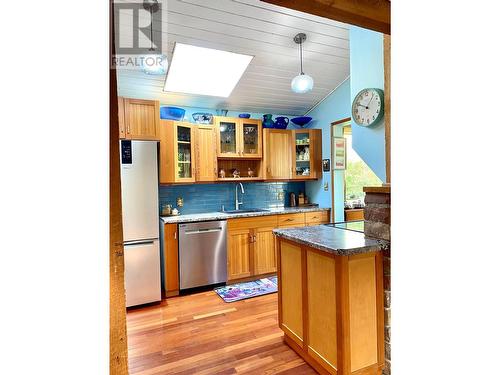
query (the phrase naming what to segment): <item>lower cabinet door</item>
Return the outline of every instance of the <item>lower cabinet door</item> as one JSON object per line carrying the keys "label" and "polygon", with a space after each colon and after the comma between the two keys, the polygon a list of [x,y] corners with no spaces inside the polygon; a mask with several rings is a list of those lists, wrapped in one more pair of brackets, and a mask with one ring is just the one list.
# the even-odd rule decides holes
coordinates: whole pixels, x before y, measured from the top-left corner
{"label": "lower cabinet door", "polygon": [[289,337],[295,341],[299,346],[303,347],[303,314],[302,281],[302,251],[300,246],[297,246],[285,241],[281,241],[280,252],[280,275],[281,279],[280,283],[279,296],[281,304],[281,327]]}
{"label": "lower cabinet door", "polygon": [[308,249],[307,254],[307,298],[308,324],[306,328],[308,332],[308,345],[307,350],[310,355],[324,367],[328,369],[331,373],[335,373],[338,364],[337,357],[336,295],[335,274],[335,262],[334,258],[330,256],[326,256]]}
{"label": "lower cabinet door", "polygon": [[274,238],[274,236],[272,232],[273,228],[260,228],[258,229],[254,229],[254,272],[256,275],[276,272],[277,268],[276,253]]}
{"label": "lower cabinet door", "polygon": [[237,279],[251,276],[250,252],[252,235],[249,229],[238,230],[230,231],[228,237],[228,280]]}

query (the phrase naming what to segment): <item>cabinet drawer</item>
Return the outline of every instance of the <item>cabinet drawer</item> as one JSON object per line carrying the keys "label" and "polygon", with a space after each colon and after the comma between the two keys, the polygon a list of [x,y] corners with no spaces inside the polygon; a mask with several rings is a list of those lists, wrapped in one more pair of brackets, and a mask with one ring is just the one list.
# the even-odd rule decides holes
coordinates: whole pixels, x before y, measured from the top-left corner
{"label": "cabinet drawer", "polygon": [[267,215],[265,216],[253,217],[228,219],[228,231],[235,230],[261,228],[269,227],[270,228],[277,228],[277,220],[276,215]]}
{"label": "cabinet drawer", "polygon": [[364,210],[362,209],[350,209],[344,211],[345,213],[345,221],[349,221],[364,220]]}
{"label": "cabinet drawer", "polygon": [[305,213],[305,220],[306,224],[310,225],[314,225],[322,223],[325,223],[329,222],[329,212],[331,211],[318,211],[314,212],[309,212]]}
{"label": "cabinet drawer", "polygon": [[278,215],[278,226],[280,227],[293,226],[297,226],[304,225],[305,223],[304,213],[295,213],[297,214],[292,214]]}

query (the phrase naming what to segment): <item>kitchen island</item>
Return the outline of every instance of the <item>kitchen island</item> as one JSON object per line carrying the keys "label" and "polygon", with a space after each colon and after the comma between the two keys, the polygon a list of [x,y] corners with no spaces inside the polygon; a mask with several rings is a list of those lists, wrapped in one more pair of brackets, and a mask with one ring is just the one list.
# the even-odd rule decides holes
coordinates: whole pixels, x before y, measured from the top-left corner
{"label": "kitchen island", "polygon": [[327,225],[318,225],[306,227],[274,230],[277,245],[279,326],[285,332],[284,341],[321,374],[356,375],[381,374],[384,364],[384,327],[382,241],[366,238],[364,234]]}

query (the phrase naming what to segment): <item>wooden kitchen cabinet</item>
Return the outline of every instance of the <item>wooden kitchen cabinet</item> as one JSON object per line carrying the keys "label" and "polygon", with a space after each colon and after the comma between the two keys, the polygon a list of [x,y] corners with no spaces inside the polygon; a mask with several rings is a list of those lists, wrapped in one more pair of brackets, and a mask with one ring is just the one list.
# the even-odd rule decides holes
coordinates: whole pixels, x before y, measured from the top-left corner
{"label": "wooden kitchen cabinet", "polygon": [[276,226],[270,226],[266,227],[253,228],[254,264],[254,275],[260,275],[277,272],[277,265],[276,252],[273,232],[272,231]]}
{"label": "wooden kitchen cabinet", "polygon": [[292,160],[291,156],[292,140],[292,132],[288,130],[270,129],[264,129],[264,151],[265,179],[283,179],[288,180],[292,178]]}
{"label": "wooden kitchen cabinet", "polygon": [[320,129],[302,129],[298,130],[292,130],[292,179],[316,179],[322,177],[322,152],[321,143],[322,141]]}
{"label": "wooden kitchen cabinet", "polygon": [[321,141],[322,143],[321,129],[280,130],[278,129],[264,129],[264,167],[266,179],[277,179],[286,180],[297,179],[302,180],[317,179],[322,176],[322,154]]}
{"label": "wooden kitchen cabinet", "polygon": [[323,224],[331,222],[330,221],[330,210],[326,210],[324,211],[306,212],[305,215],[305,224],[308,226]]}
{"label": "wooden kitchen cabinet", "polygon": [[164,279],[164,290],[167,297],[173,296],[179,294],[179,270],[178,245],[177,224],[164,224],[163,229],[163,271],[165,276]]}
{"label": "wooden kitchen cabinet", "polygon": [[330,210],[312,211],[303,213],[283,214],[278,216],[278,228],[286,228],[317,225],[331,222],[330,221]]}
{"label": "wooden kitchen cabinet", "polygon": [[304,213],[296,213],[244,218],[228,219],[228,280],[232,280],[273,273],[277,271],[277,256],[275,242],[272,231],[276,228],[287,228],[304,226],[309,225],[316,225],[329,222],[330,210],[316,211]]}
{"label": "wooden kitchen cabinet", "polygon": [[196,181],[204,182],[208,182],[217,180],[217,169],[216,146],[216,135],[214,127],[211,125],[199,125],[194,128],[195,140],[195,158],[196,162],[195,173],[195,177]]}
{"label": "wooden kitchen cabinet", "polygon": [[160,120],[160,183],[168,183],[191,182],[195,182],[195,167],[196,163],[195,152],[195,143],[194,126],[190,123],[167,120]]}
{"label": "wooden kitchen cabinet", "polygon": [[228,280],[232,280],[261,275],[276,272],[276,252],[272,230],[277,227],[277,214],[268,216],[234,219],[228,220]]}
{"label": "wooden kitchen cabinet", "polygon": [[287,214],[279,215],[278,218],[278,227],[281,228],[296,227],[305,226],[305,214],[303,213],[295,213],[291,214]]}
{"label": "wooden kitchen cabinet", "polygon": [[262,158],[262,124],[261,120],[255,119],[246,119],[216,116],[214,120],[215,124],[217,139],[217,157],[222,158],[228,158],[258,159]]}
{"label": "wooden kitchen cabinet", "polygon": [[250,256],[251,249],[252,237],[251,230],[246,228],[242,228],[240,229],[230,229],[228,235],[227,257],[228,261],[228,280],[238,279],[248,277],[252,275],[252,272],[250,262],[251,254]]}
{"label": "wooden kitchen cabinet", "polygon": [[145,140],[159,140],[159,124],[160,120],[159,115],[159,101],[127,98],[119,97],[118,101],[119,117],[120,136],[122,139]]}
{"label": "wooden kitchen cabinet", "polygon": [[126,100],[122,97],[118,97],[118,104],[119,134],[119,138],[122,139],[126,139],[126,135],[125,116],[125,112],[124,105],[125,107],[124,100]]}

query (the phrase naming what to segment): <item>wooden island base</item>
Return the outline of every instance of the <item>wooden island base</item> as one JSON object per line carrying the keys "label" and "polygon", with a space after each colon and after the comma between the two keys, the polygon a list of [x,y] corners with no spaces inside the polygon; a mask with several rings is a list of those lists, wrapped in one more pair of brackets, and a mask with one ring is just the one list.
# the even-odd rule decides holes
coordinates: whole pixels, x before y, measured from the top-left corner
{"label": "wooden island base", "polygon": [[279,292],[278,299],[280,328],[285,332],[284,341],[307,362],[321,374],[354,375],[381,375],[384,365],[384,319],[383,296],[383,268],[381,251],[375,251],[354,255],[337,255],[282,238],[277,237],[278,272]]}

